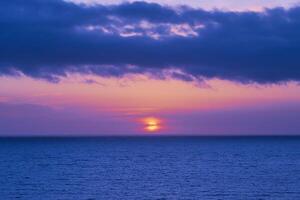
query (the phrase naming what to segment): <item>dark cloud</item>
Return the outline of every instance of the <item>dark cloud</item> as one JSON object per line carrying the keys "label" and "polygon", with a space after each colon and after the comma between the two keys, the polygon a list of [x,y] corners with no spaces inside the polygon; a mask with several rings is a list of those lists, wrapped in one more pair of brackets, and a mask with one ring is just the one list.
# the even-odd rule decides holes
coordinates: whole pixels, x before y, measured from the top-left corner
{"label": "dark cloud", "polygon": [[55,0],[1,0],[0,5],[0,73],[4,75],[12,75],[21,72],[29,76],[51,80],[56,80],[70,72],[91,73],[103,76],[121,76],[127,73],[159,72],[170,68],[180,70],[180,73],[172,74],[176,78],[181,78],[185,80],[194,80],[194,78],[219,78],[244,82],[275,83],[292,80],[299,81],[300,77],[300,7],[285,9],[281,8],[269,9],[262,12],[244,12],[208,11],[186,7],[171,8],[157,4],[140,2],[109,6],[98,5],[90,6]]}

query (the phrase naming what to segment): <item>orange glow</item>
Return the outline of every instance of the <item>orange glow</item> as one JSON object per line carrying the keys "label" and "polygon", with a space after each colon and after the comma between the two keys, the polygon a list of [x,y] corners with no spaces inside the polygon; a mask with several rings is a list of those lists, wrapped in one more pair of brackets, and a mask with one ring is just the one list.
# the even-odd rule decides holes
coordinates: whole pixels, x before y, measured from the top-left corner
{"label": "orange glow", "polygon": [[[300,102],[300,84],[293,82],[289,82],[285,84],[277,85],[242,84],[223,80],[215,79],[206,80],[203,86],[177,80],[169,79],[159,80],[150,78],[145,75],[129,75],[122,78],[108,78],[86,75],[71,74],[63,79],[59,83],[55,84],[40,80],[31,78],[25,76],[17,77],[1,76],[0,81],[6,84],[0,84],[0,102],[4,102],[34,104],[45,105],[57,108],[62,108],[66,106],[78,107],[86,109],[87,108],[96,113],[105,111],[125,114],[127,116],[150,116],[165,112],[174,112],[204,110],[215,110],[233,107],[239,107],[287,102]],[[83,81],[91,79],[94,80],[95,84],[88,84]]]}
{"label": "orange glow", "polygon": [[160,122],[161,124],[161,120],[157,119],[158,118],[149,117],[144,119],[143,118],[144,125],[145,123],[145,127],[144,129],[148,132],[153,132],[157,131],[161,129]]}

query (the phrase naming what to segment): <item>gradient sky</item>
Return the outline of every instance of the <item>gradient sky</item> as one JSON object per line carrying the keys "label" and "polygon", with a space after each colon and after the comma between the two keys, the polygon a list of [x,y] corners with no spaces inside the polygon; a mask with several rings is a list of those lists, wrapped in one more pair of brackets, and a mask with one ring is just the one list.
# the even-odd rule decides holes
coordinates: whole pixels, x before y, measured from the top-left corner
{"label": "gradient sky", "polygon": [[[260,135],[300,135],[300,54],[300,8],[296,0],[268,0],[254,1],[216,0],[212,1],[200,0],[177,1],[155,0],[146,2],[85,0],[68,1],[54,0],[38,0],[16,1],[4,0],[0,2],[0,22],[1,28],[0,45],[0,136],[16,136],[47,135],[54,136],[77,135]],[[158,125],[154,132],[148,129],[151,118]]]}

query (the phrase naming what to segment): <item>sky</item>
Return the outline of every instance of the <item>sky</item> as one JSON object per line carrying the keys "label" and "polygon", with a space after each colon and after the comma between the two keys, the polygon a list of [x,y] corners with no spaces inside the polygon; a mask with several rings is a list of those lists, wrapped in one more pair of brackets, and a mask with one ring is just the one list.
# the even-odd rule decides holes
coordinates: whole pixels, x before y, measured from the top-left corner
{"label": "sky", "polygon": [[[157,3],[163,5],[172,6],[185,5],[196,8],[200,8],[208,10],[217,9],[229,10],[242,11],[249,10],[260,11],[264,8],[284,7],[288,8],[290,7],[299,5],[299,0],[241,0],[186,0],[148,0],[144,2]],[[134,0],[77,0],[70,0],[71,2],[87,4],[102,4],[107,5],[124,3],[129,2],[134,2]]]}
{"label": "sky", "polygon": [[76,136],[149,135],[300,135],[300,129],[300,54],[300,13],[299,0],[266,0],[256,1],[216,0],[212,1],[200,0],[177,1],[161,0],[146,1],[90,0],[63,1],[59,0],[2,0],[0,4],[0,136]]}

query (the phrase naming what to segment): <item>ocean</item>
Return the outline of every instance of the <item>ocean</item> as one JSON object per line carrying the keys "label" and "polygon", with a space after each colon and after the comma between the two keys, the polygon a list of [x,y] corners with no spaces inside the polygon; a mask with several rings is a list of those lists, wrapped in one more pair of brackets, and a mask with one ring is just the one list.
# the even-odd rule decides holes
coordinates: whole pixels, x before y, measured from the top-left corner
{"label": "ocean", "polygon": [[228,199],[232,200],[265,199],[295,200],[300,199],[300,137],[96,137],[92,138],[0,138],[0,199],[49,200],[69,200],[118,199],[123,200],[130,199],[200,199],[207,200]]}

